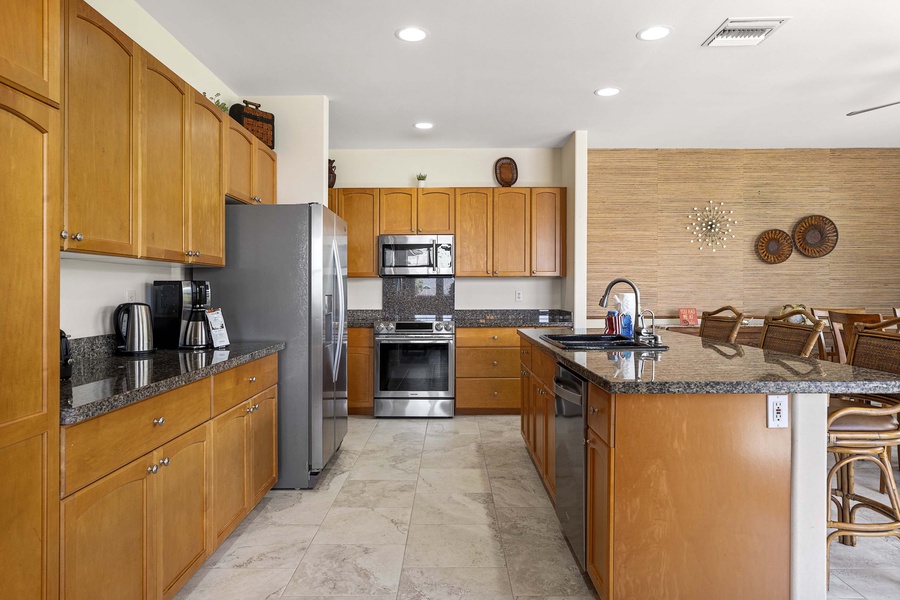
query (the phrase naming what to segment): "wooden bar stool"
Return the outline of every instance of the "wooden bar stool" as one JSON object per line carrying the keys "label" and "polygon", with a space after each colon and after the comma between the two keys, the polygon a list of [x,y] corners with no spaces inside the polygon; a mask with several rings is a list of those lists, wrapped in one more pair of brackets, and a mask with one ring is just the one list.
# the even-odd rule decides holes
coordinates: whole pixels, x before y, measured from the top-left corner
{"label": "wooden bar stool", "polygon": [[827,350],[825,342],[825,331],[820,336],[818,346],[821,360],[828,360],[832,362],[839,362],[839,355],[834,340],[834,336],[828,314],[830,310],[845,313],[865,313],[866,309],[862,307],[858,308],[812,308],[810,309],[816,318],[826,321],[827,333],[832,339],[832,346],[831,350]]}
{"label": "wooden bar stool", "polygon": [[[900,411],[900,396],[871,394],[851,395],[855,402],[833,405],[828,420],[828,452],[834,455],[835,462],[828,475],[829,502],[827,527],[835,530],[827,535],[828,554],[830,562],[830,544],[838,536],[843,544],[856,546],[856,536],[875,537],[900,536],[900,494],[891,469],[889,449],[900,444],[900,428],[895,417]],[[899,318],[873,324],[857,323],[847,363],[854,366],[900,374],[900,333],[885,330],[900,324]],[[856,461],[871,461],[879,466],[889,505],[856,492],[853,487],[852,466]],[[856,512],[862,509],[868,509],[886,518],[885,523],[856,523]],[[831,519],[832,504],[836,508],[837,518]],[[860,401],[881,404],[877,406],[864,404]]]}
{"label": "wooden bar stool", "polygon": [[848,311],[844,312],[832,310],[828,312],[831,325],[831,329],[834,340],[834,351],[837,353],[840,363],[847,363],[849,350],[854,332],[854,324],[861,323],[873,324],[882,322],[882,318],[880,314],[861,313],[853,311]]}
{"label": "wooden bar stool", "polygon": [[[775,316],[769,316],[765,318],[759,344],[760,349],[772,350],[802,357],[809,357],[813,348],[815,347],[820,334],[824,330],[825,322],[818,320],[811,312],[801,309],[797,309],[786,313]],[[792,323],[786,320],[796,315],[803,315],[810,324],[804,323]]]}
{"label": "wooden bar stool", "polygon": [[[732,306],[726,306],[711,312],[706,311],[702,312],[701,317],[699,337],[707,339],[734,343],[739,332],[744,315]],[[731,312],[733,316],[721,315],[720,314],[729,311]]]}

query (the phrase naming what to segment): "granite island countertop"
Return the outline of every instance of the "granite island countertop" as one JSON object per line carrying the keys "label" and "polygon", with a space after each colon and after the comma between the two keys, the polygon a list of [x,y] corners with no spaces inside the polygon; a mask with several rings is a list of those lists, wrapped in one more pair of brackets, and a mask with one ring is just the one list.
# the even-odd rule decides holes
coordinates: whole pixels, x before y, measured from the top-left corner
{"label": "granite island countertop", "polygon": [[[550,333],[573,333],[571,328],[555,329],[520,329],[519,334],[588,380],[611,393],[630,394],[691,394],[900,393],[900,375],[796,356],[735,344],[705,340],[692,335],[659,330],[663,345],[670,347],[667,351],[638,352],[572,351],[562,350],[542,340],[540,336]],[[576,333],[605,333],[599,329],[580,329]]]}
{"label": "granite island countertop", "polygon": [[78,359],[81,363],[71,379],[61,381],[61,394],[60,425],[71,425],[109,412],[274,353],[284,349],[284,342],[245,342],[232,344],[228,347],[220,350],[189,351],[185,350],[159,350],[145,357],[133,357],[114,355],[89,355]]}
{"label": "granite island countertop", "polygon": [[[573,324],[571,312],[557,309],[459,309],[448,315],[417,315],[422,318],[436,320],[454,320],[457,327],[517,327],[571,327]],[[355,328],[372,328],[375,321],[384,320],[412,320],[413,317],[398,317],[379,310],[350,310],[348,316],[348,326]]]}

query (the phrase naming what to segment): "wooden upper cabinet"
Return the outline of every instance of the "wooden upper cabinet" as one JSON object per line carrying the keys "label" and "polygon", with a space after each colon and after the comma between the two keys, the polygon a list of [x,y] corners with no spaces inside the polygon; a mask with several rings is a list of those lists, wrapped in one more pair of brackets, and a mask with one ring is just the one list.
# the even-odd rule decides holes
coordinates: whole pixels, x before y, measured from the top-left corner
{"label": "wooden upper cabinet", "polygon": [[253,168],[255,156],[254,151],[255,137],[234,120],[229,117],[226,145],[226,194],[235,199],[247,203],[253,203]]}
{"label": "wooden upper cabinet", "polygon": [[417,188],[416,225],[417,233],[428,234],[453,234],[455,227],[455,194],[453,188]]}
{"label": "wooden upper cabinet", "polygon": [[0,164],[0,219],[11,233],[0,238],[0,255],[4,256],[5,280],[2,296],[6,305],[0,315],[0,377],[4,387],[0,410],[0,530],[0,580],[4,598],[53,598],[58,595],[59,405],[57,329],[59,324],[59,233],[61,134],[59,110],[0,84],[0,144],[6,150]]}
{"label": "wooden upper cabinet", "polygon": [[142,52],[140,85],[141,95],[140,163],[141,167],[140,189],[142,257],[178,262],[187,262],[188,184],[187,176],[191,98],[188,85],[158,60],[146,52]]}
{"label": "wooden upper cabinet", "polygon": [[531,226],[530,239],[532,276],[565,276],[566,249],[566,188],[531,188]]}
{"label": "wooden upper cabinet", "polygon": [[138,114],[137,91],[139,87],[140,59],[138,46],[96,11],[81,0],[71,0],[68,15],[68,35],[66,103],[66,185],[63,247],[70,250],[137,257],[137,214],[135,197]]}
{"label": "wooden upper cabinet", "polygon": [[190,117],[190,161],[189,222],[186,226],[189,251],[194,254],[190,259],[191,263],[220,266],[225,264],[224,232],[224,151],[227,115],[199,92],[193,89]]}
{"label": "wooden upper cabinet", "polygon": [[334,188],[328,188],[327,205],[329,209],[339,215],[341,214],[339,206],[339,200],[338,189]]}
{"label": "wooden upper cabinet", "polygon": [[55,107],[59,107],[61,96],[61,39],[62,0],[3,0],[3,17],[0,21],[0,81],[29,95],[47,102]]}
{"label": "wooden upper cabinet", "polygon": [[494,188],[492,205],[493,253],[493,274],[499,276],[530,276],[531,200],[531,190],[527,188]]}
{"label": "wooden upper cabinet", "polygon": [[255,163],[254,168],[254,195],[258,203],[271,204],[277,204],[277,160],[275,152],[269,148],[258,139],[254,139],[254,149]]}
{"label": "wooden upper cabinet", "polygon": [[493,230],[492,225],[492,188],[456,188],[455,193],[455,258],[456,262],[455,275],[467,277],[492,277]]}
{"label": "wooden upper cabinet", "polygon": [[361,189],[345,188],[338,190],[338,214],[348,223],[348,277],[378,277],[377,242],[379,227],[379,190],[370,188]]}
{"label": "wooden upper cabinet", "polygon": [[379,190],[380,214],[380,220],[379,233],[385,235],[412,235],[416,233],[416,204],[417,192],[416,188],[388,188]]}

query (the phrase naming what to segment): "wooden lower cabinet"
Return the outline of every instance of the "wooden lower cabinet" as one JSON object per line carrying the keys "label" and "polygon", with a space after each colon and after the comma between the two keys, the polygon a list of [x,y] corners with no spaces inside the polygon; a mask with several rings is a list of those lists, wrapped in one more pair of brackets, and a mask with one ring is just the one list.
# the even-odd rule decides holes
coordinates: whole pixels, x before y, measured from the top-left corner
{"label": "wooden lower cabinet", "polygon": [[249,512],[250,501],[248,492],[249,470],[248,458],[249,448],[249,400],[239,404],[213,420],[213,528],[216,546],[225,540]]}
{"label": "wooden lower cabinet", "polygon": [[374,408],[374,347],[373,328],[349,328],[348,333],[348,355],[347,359],[348,381],[348,414],[372,415]]}
{"label": "wooden lower cabinet", "polygon": [[534,463],[551,498],[555,502],[556,494],[555,481],[556,477],[555,460],[555,398],[553,390],[553,369],[550,369],[549,357],[523,340],[516,351],[520,359],[521,394],[520,399],[522,415],[521,423],[522,433]]}
{"label": "wooden lower cabinet", "polygon": [[249,460],[250,464],[249,475],[251,507],[256,505],[277,481],[277,437],[278,433],[277,406],[277,387],[273,386],[264,392],[253,397],[249,402],[253,410],[249,424]]}
{"label": "wooden lower cabinet", "polygon": [[587,480],[586,521],[589,525],[586,534],[586,570],[601,600],[609,600],[611,587],[610,583],[612,526],[611,514],[612,450],[592,429],[587,430],[587,451],[586,470]]}
{"label": "wooden lower cabinet", "polygon": [[456,333],[456,411],[461,414],[515,414],[521,411],[521,401],[518,335],[515,328],[476,327],[472,328],[459,328]]}

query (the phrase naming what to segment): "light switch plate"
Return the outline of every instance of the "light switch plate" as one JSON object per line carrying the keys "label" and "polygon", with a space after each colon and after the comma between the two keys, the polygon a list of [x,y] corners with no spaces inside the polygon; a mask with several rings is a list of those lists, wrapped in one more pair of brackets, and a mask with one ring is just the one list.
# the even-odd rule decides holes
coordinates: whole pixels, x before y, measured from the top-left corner
{"label": "light switch plate", "polygon": [[788,428],[788,395],[767,395],[767,428]]}

